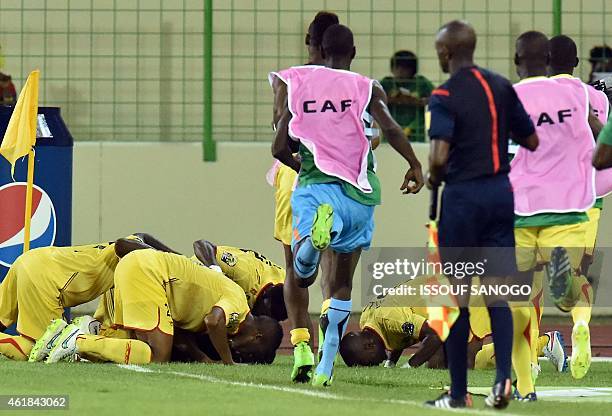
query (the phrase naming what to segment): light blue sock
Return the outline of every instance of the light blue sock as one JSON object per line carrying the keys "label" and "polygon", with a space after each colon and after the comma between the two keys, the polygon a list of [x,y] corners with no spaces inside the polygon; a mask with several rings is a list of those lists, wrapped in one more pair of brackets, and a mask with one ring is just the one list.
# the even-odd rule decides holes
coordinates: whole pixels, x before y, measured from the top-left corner
{"label": "light blue sock", "polygon": [[318,265],[320,256],[320,252],[313,247],[309,237],[303,241],[296,254],[294,261],[294,271],[299,278],[306,279],[311,277],[316,272]]}
{"label": "light blue sock", "polygon": [[339,348],[340,341],[346,329],[349,319],[352,306],[352,300],[345,301],[331,298],[330,306],[327,313],[328,323],[323,346],[323,352],[321,360],[316,369],[316,374],[325,374],[329,377],[331,377],[335,358]]}

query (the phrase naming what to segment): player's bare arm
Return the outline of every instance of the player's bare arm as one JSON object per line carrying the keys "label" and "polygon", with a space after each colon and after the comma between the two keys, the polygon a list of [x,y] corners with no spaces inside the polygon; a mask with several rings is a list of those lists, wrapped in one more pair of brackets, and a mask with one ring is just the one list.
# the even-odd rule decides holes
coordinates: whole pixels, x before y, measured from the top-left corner
{"label": "player's bare arm", "polygon": [[223,363],[227,365],[233,365],[234,363],[229,346],[227,334],[226,321],[225,313],[223,309],[215,306],[209,314],[205,318],[205,322],[208,334],[215,349],[219,354]]}
{"label": "player's bare arm", "polygon": [[405,176],[404,181],[400,189],[404,191],[403,194],[414,193],[418,193],[424,184],[421,164],[418,160],[408,140],[400,127],[391,115],[387,106],[387,97],[384,90],[378,81],[374,81],[372,88],[372,99],[370,103],[370,110],[371,114],[379,126],[384,136],[393,148],[408,162],[410,167]]}
{"label": "player's bare arm", "polygon": [[279,77],[274,77],[272,81],[272,87],[274,95],[273,118],[272,124],[275,129],[281,117],[285,108],[287,108],[287,102],[286,85]]}
{"label": "player's bare arm", "polygon": [[293,153],[289,143],[291,140],[288,133],[288,124],[291,119],[291,115],[288,108],[286,108],[278,122],[275,139],[272,146],[272,156],[282,163],[296,171],[299,172],[300,168],[300,163],[293,155]]}
{"label": "player's bare arm", "polygon": [[597,138],[603,128],[603,125],[599,119],[596,115],[592,107],[590,105],[589,107],[589,111],[588,120],[589,126],[592,132],[594,137]]}
{"label": "player's bare arm", "polygon": [[612,167],[612,146],[604,143],[598,143],[595,151],[593,157],[592,163],[595,168],[599,170],[607,169]]}
{"label": "player's bare arm", "polygon": [[521,137],[511,133],[511,138],[514,142],[527,149],[531,151],[536,150],[539,144],[539,139],[536,132],[526,137]]}
{"label": "player's bare arm", "polygon": [[429,165],[429,172],[427,180],[427,185],[429,189],[439,186],[442,182],[445,174],[447,161],[449,156],[450,144],[448,138],[439,138],[430,142]]}
{"label": "player's bare arm", "polygon": [[134,239],[124,238],[118,239],[115,243],[115,251],[118,257],[122,257],[134,250],[147,249],[151,249],[177,254],[181,254],[166,245],[150,234],[144,233],[133,234],[140,239]]}
{"label": "player's bare arm", "polygon": [[216,258],[216,246],[208,240],[198,240],[193,243],[193,248],[195,256],[206,266],[218,265]]}
{"label": "player's bare arm", "polygon": [[416,353],[408,361],[410,367],[418,367],[429,360],[440,348],[442,346],[442,342],[436,333],[431,329],[427,323],[424,323],[421,329],[420,338],[421,343]]}

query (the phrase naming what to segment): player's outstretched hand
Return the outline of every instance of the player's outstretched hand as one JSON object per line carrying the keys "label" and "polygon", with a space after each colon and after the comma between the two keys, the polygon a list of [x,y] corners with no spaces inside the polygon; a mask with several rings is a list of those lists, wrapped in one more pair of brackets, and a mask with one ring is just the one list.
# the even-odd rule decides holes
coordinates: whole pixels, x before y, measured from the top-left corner
{"label": "player's outstretched hand", "polygon": [[405,175],[404,181],[400,189],[403,191],[403,194],[415,194],[419,192],[424,185],[423,173],[421,167],[410,168]]}

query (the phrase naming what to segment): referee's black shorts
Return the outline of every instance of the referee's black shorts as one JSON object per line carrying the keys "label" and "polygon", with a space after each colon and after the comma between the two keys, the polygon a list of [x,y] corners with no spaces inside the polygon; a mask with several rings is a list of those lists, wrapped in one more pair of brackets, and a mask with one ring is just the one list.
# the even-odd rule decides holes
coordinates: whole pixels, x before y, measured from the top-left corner
{"label": "referee's black shorts", "polygon": [[471,262],[484,262],[485,272],[480,276],[511,276],[516,274],[516,261],[514,231],[514,200],[511,185],[506,174],[498,175],[448,184],[444,187],[438,232],[441,259],[444,263]]}

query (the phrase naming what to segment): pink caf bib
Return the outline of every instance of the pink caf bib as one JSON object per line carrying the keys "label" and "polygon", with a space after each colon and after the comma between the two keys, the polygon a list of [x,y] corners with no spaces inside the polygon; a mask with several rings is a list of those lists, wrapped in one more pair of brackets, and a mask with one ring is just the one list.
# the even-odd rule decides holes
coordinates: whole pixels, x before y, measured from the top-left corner
{"label": "pink caf bib", "polygon": [[514,87],[525,109],[534,123],[539,140],[539,147],[533,152],[520,147],[511,163],[510,179],[514,190],[515,204],[515,213],[519,215],[532,215],[542,213],[562,213],[588,210],[594,204],[595,198],[594,171],[591,164],[594,141],[588,122],[589,99],[586,87],[580,80],[573,78],[535,78],[522,81]]}
{"label": "pink caf bib", "polygon": [[348,71],[332,69],[320,66],[309,65],[293,67],[269,74],[270,83],[276,76],[288,85],[288,103],[292,116],[289,126],[289,134],[292,138],[301,142],[313,155],[315,164],[320,171],[349,183],[366,193],[372,192],[372,188],[367,178],[367,159],[370,145],[366,135],[363,118],[371,98],[372,80],[359,74]]}

